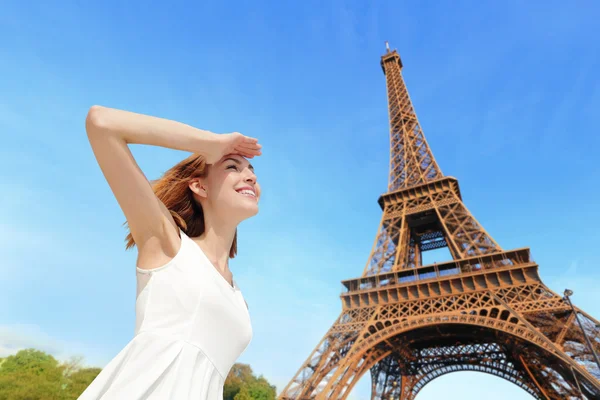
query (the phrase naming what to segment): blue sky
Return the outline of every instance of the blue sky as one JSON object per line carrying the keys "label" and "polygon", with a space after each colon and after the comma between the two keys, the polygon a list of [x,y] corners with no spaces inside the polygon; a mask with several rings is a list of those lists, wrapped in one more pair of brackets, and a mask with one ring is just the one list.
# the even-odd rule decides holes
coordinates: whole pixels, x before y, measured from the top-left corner
{"label": "blue sky", "polygon": [[[172,2],[161,6],[139,1],[64,2],[26,7],[8,0],[0,12],[0,249],[4,258],[0,266],[0,356],[34,345],[62,358],[80,353],[89,364],[103,366],[130,340],[134,328],[135,252],[124,252],[124,218],[96,164],[84,132],[84,117],[90,105],[99,104],[174,119],[216,132],[238,131],[260,139],[265,155],[253,161],[263,189],[260,215],[240,225],[239,256],[230,265],[250,307],[255,338],[240,359],[282,389],[340,313],[341,280],[359,276],[367,261],[381,215],[376,199],[386,190],[389,155],[386,85],[379,63],[386,40],[402,54],[404,76],[427,139],[444,174],[458,177],[466,205],[504,249],[530,246],[545,283],[556,292],[568,287],[575,291],[574,303],[600,317],[596,291],[599,277],[598,229],[600,96],[598,32],[593,26],[600,16],[598,3],[546,1],[543,6],[516,1],[496,2],[346,2]],[[494,377],[466,372],[447,375],[426,386],[418,399],[476,399],[486,390],[486,399],[529,399],[521,389]],[[147,177],[155,178],[187,154],[165,149],[137,146],[132,150]],[[351,394],[353,399],[369,399],[369,381],[365,377]]]}

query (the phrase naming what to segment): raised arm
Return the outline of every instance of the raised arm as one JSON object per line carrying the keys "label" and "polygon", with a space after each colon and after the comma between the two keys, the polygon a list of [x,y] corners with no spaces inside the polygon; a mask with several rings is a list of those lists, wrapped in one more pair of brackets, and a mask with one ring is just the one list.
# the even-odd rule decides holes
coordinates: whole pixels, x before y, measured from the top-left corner
{"label": "raised arm", "polygon": [[209,164],[217,161],[227,152],[235,148],[235,143],[244,142],[244,156],[249,157],[260,154],[260,147],[255,139],[248,138],[238,133],[226,134],[216,134],[174,121],[100,106],[92,106],[89,111],[86,120],[86,129],[89,140],[98,163],[109,185],[127,220],[131,233],[140,254],[148,245],[172,258],[178,246],[177,228],[173,219],[164,205],[155,195],[150,184],[136,162],[127,144],[142,144],[158,146],[200,154],[204,156]]}

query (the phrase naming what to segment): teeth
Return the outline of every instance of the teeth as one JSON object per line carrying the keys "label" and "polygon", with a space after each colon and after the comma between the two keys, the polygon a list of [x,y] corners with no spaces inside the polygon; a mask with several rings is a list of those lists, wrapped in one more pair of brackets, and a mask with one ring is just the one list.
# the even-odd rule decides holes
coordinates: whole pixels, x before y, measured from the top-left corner
{"label": "teeth", "polygon": [[255,193],[253,191],[249,190],[243,190],[238,192],[241,194],[250,195],[254,197],[255,197]]}

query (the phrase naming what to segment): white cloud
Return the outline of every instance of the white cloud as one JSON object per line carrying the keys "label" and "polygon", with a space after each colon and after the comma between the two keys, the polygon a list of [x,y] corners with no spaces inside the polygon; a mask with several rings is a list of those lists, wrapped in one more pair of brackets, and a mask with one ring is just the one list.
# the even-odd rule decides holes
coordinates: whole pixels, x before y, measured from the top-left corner
{"label": "white cloud", "polygon": [[32,324],[6,324],[0,326],[0,357],[4,357],[15,354],[19,351],[24,349],[31,348],[49,353],[60,361],[64,361],[73,356],[79,355],[87,352],[82,344],[68,343],[51,336],[42,330],[38,325]]}
{"label": "white cloud", "polygon": [[37,325],[0,325],[0,357],[4,357],[15,354],[20,350],[28,348],[35,348],[53,354],[59,353],[62,346],[59,341],[42,332]]}

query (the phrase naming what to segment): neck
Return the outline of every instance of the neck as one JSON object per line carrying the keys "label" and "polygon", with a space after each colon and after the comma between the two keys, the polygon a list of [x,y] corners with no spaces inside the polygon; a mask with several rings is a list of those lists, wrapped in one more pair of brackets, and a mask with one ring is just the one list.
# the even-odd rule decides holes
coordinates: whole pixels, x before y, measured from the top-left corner
{"label": "neck", "polygon": [[212,263],[222,272],[227,271],[230,251],[236,232],[237,224],[214,216],[209,217],[205,212],[205,232],[199,237],[201,248]]}

